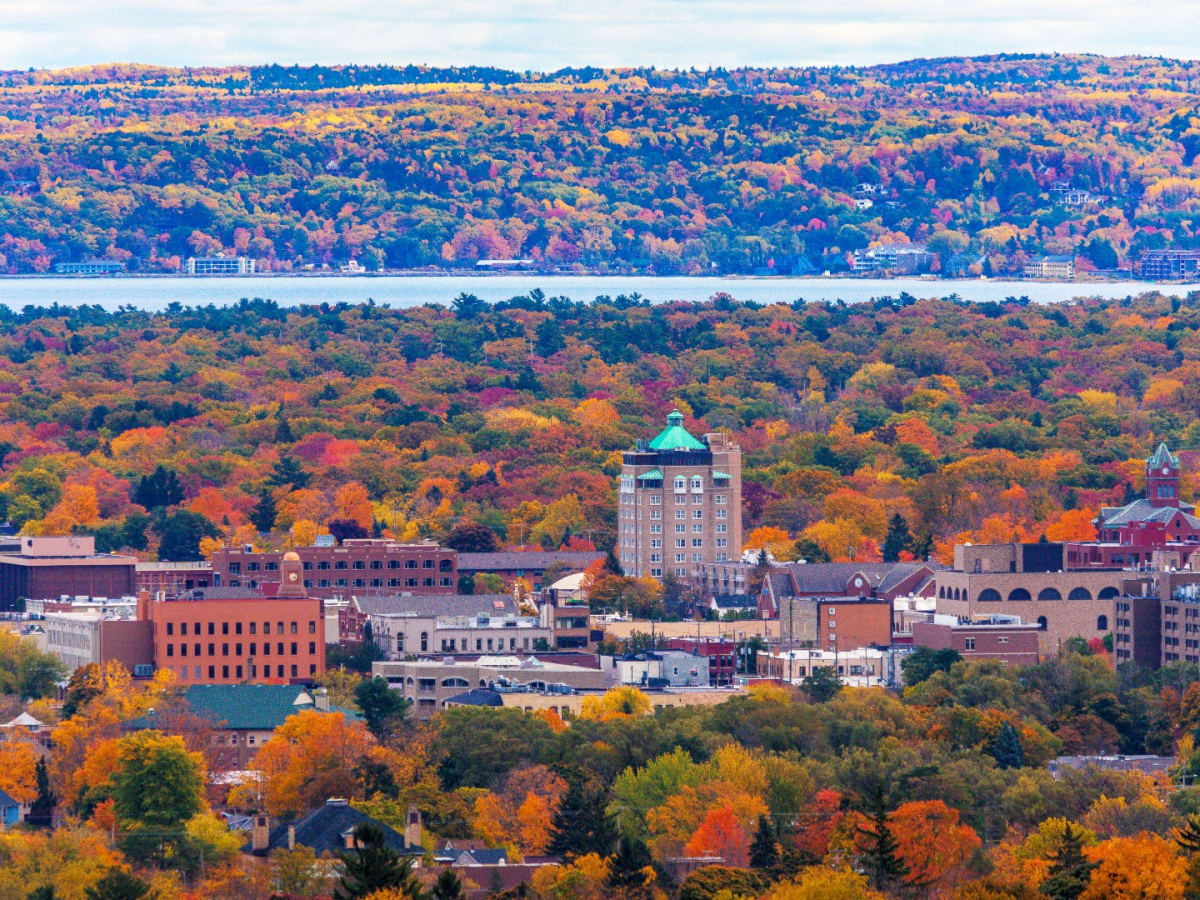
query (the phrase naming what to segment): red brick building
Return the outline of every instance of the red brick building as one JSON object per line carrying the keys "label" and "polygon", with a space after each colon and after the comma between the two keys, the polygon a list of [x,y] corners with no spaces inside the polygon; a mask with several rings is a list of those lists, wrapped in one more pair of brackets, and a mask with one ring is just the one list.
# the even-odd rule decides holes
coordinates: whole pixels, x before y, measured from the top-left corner
{"label": "red brick building", "polygon": [[161,592],[171,596],[187,591],[212,587],[212,565],[204,560],[174,562],[149,561],[136,563],[136,585],[137,591],[147,590],[152,596]]}
{"label": "red brick building", "polygon": [[0,554],[0,612],[19,611],[26,600],[56,599],[64,595],[75,597],[113,597],[132,596],[135,591],[135,557],[95,553],[93,537],[80,535],[60,537],[22,537],[18,552]]}
{"label": "red brick building", "polygon": [[891,599],[872,599],[857,597],[784,597],[779,608],[780,638],[784,647],[808,646],[819,650],[835,652],[864,647],[885,647],[891,644],[893,619],[893,605]]}
{"label": "red brick building", "polygon": [[1098,541],[1091,543],[1071,543],[1066,546],[1066,563],[1069,568],[1125,568],[1148,565],[1156,551],[1176,551],[1186,555],[1200,548],[1200,522],[1193,505],[1182,501],[1180,495],[1180,459],[1169,451],[1164,442],[1145,461],[1145,496],[1121,507],[1103,507],[1095,521]]}
{"label": "red brick building", "polygon": [[153,660],[155,668],[171,668],[181,684],[289,683],[309,681],[325,672],[324,613],[321,599],[308,596],[303,584],[303,566],[298,554],[289,551],[280,557],[275,574],[279,583],[266,585],[263,593],[250,593],[239,590],[215,588],[169,599],[152,599],[144,594],[139,598],[138,618],[152,622]]}
{"label": "red brick building", "polygon": [[[294,549],[302,565],[302,584],[310,597],[325,599],[355,595],[412,593],[421,594],[452,594],[457,588],[456,552],[433,543],[406,544],[386,539],[347,539],[339,546],[312,546]],[[243,588],[255,590],[265,583],[276,582],[283,553],[279,552],[256,552],[249,546],[242,548],[226,548],[216,551],[212,558],[212,587],[217,588]]]}
{"label": "red brick building", "polygon": [[934,649],[953,649],[966,659],[984,659],[997,660],[1007,665],[1035,665],[1039,660],[1039,626],[1035,623],[1024,623],[1000,621],[982,621],[950,624],[937,622],[915,622],[912,626],[912,642],[916,646]]}

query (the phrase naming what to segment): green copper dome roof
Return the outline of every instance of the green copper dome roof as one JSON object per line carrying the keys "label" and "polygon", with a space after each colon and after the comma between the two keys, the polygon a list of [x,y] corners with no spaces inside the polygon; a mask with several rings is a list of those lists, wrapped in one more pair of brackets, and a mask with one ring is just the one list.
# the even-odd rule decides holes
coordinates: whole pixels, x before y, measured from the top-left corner
{"label": "green copper dome roof", "polygon": [[654,450],[702,450],[706,449],[705,445],[690,434],[683,426],[683,416],[678,410],[674,410],[667,417],[667,427],[648,443],[649,449]]}

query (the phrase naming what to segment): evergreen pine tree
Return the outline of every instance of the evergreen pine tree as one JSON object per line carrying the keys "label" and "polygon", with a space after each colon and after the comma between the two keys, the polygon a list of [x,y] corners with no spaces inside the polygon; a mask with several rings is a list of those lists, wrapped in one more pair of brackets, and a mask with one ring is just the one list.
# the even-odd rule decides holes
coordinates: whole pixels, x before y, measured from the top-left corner
{"label": "evergreen pine tree", "polygon": [[867,847],[860,858],[860,862],[872,888],[882,892],[888,892],[904,884],[908,871],[898,854],[898,844],[888,825],[886,807],[882,802],[877,802],[869,816],[870,828],[855,827],[858,835]]}
{"label": "evergreen pine tree", "polygon": [[35,770],[36,786],[36,794],[25,820],[30,826],[41,828],[48,828],[52,825],[53,813],[57,800],[50,787],[47,767],[44,756],[38,760]]}
{"label": "evergreen pine tree", "polygon": [[1098,865],[1089,861],[1082,853],[1083,839],[1082,832],[1068,823],[1064,831],[1062,846],[1049,856],[1051,863],[1047,878],[1039,885],[1038,890],[1054,900],[1076,900],[1088,886],[1092,870]]}
{"label": "evergreen pine tree", "polygon": [[268,485],[275,487],[289,486],[294,490],[302,489],[308,484],[311,476],[303,470],[299,461],[294,457],[285,455],[280,458],[274,466],[273,471],[267,478]]}
{"label": "evergreen pine tree", "polygon": [[1020,768],[1024,765],[1023,751],[1017,731],[1011,723],[1005,722],[990,747],[990,753],[994,758],[998,767],[1002,769]]}
{"label": "evergreen pine tree", "polygon": [[295,439],[289,423],[287,419],[281,417],[278,422],[275,434],[275,443],[292,443]]}
{"label": "evergreen pine tree", "polygon": [[25,900],[56,900],[56,894],[52,885],[41,885],[33,890],[26,896]]}
{"label": "evergreen pine tree", "polygon": [[651,855],[644,842],[637,838],[622,836],[619,841],[616,852],[609,860],[609,873],[606,882],[615,895],[626,898],[645,897],[652,897],[651,885],[646,884],[645,869],[653,864]]}
{"label": "evergreen pine tree", "polygon": [[1124,490],[1121,505],[1126,506],[1134,502],[1139,499],[1139,495],[1134,488],[1132,482],[1126,481],[1124,484]]}
{"label": "evergreen pine tree", "polygon": [[608,855],[616,839],[614,823],[605,810],[607,798],[602,788],[577,779],[570,783],[552,820],[551,831],[550,852],[568,859],[594,852],[604,856]]}
{"label": "evergreen pine tree", "polygon": [[1184,854],[1192,856],[1200,852],[1200,814],[1193,814],[1188,817],[1182,827],[1177,830],[1175,836],[1176,843]]}
{"label": "evergreen pine tree", "polygon": [[885,562],[898,562],[903,551],[912,551],[913,539],[906,519],[899,513],[895,513],[888,522],[888,528],[882,548],[882,557]]}
{"label": "evergreen pine tree", "polygon": [[431,889],[430,893],[433,900],[462,900],[465,896],[463,889],[462,882],[452,869],[447,868],[441,873]]}
{"label": "evergreen pine tree", "polygon": [[269,532],[274,528],[277,512],[275,501],[272,495],[268,489],[264,488],[260,491],[258,502],[251,512],[249,517],[252,524],[261,532]]}
{"label": "evergreen pine tree", "polygon": [[86,889],[85,895],[88,900],[155,900],[159,895],[149,883],[122,869],[112,868],[94,885]]}
{"label": "evergreen pine tree", "polygon": [[353,833],[356,849],[337,853],[341,864],[341,878],[334,891],[334,900],[357,900],[380,890],[390,888],[398,890],[414,900],[423,900],[425,894],[419,881],[411,870],[411,863],[386,844],[382,829],[371,823],[363,823],[355,827]]}
{"label": "evergreen pine tree", "polygon": [[757,830],[749,851],[749,860],[751,868],[762,869],[769,869],[778,864],[780,857],[779,845],[775,834],[766,816],[759,815]]}

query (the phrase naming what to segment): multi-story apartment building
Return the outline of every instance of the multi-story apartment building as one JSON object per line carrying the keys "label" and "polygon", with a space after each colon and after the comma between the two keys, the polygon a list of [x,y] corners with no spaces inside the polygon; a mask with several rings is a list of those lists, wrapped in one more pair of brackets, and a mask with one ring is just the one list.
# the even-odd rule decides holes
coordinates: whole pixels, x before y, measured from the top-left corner
{"label": "multi-story apartment building", "polygon": [[616,551],[622,567],[628,575],[661,579],[667,573],[683,578],[694,575],[703,564],[737,559],[741,551],[741,451],[725,434],[709,433],[698,440],[683,426],[683,416],[677,410],[668,415],[666,428],[648,443],[639,442],[635,449],[624,453],[618,491],[618,538]]}
{"label": "multi-story apartment building", "polygon": [[230,257],[222,256],[212,257],[189,257],[185,264],[185,273],[192,276],[201,275],[254,275],[256,271],[256,261],[247,257],[241,256]]}
{"label": "multi-story apartment building", "polygon": [[[347,539],[339,546],[314,546],[295,548],[303,568],[303,586],[311,597],[330,599],[352,595],[441,594],[454,593],[457,580],[456,552],[431,542],[408,544],[386,539]],[[212,558],[212,584],[214,588],[248,588],[252,590],[279,581],[280,552],[256,552],[248,545],[240,548],[224,548],[215,552]]]}
{"label": "multi-story apartment building", "polygon": [[1139,257],[1139,262],[1142,276],[1148,280],[1174,280],[1194,277],[1200,273],[1200,250],[1176,249],[1144,250]]}

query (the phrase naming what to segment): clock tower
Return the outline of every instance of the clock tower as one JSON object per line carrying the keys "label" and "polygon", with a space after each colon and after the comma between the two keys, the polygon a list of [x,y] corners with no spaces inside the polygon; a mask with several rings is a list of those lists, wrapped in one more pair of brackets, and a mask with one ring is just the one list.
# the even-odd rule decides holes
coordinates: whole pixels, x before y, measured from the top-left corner
{"label": "clock tower", "polygon": [[283,599],[307,598],[307,593],[303,579],[303,565],[298,554],[293,551],[288,551],[283,556],[279,564],[280,583],[276,596]]}
{"label": "clock tower", "polygon": [[1180,507],[1179,485],[1179,459],[1171,454],[1165,443],[1161,443],[1158,448],[1146,461],[1146,477],[1145,498],[1155,507]]}

